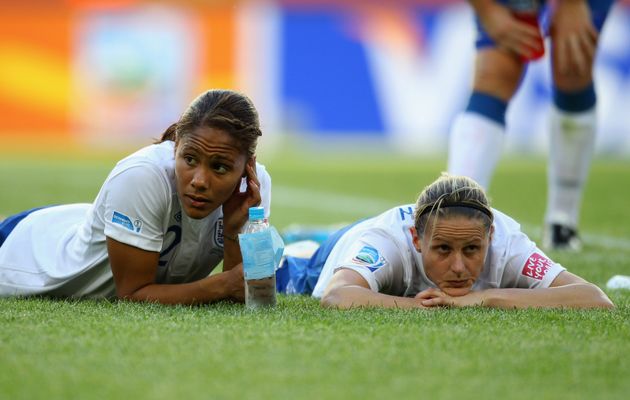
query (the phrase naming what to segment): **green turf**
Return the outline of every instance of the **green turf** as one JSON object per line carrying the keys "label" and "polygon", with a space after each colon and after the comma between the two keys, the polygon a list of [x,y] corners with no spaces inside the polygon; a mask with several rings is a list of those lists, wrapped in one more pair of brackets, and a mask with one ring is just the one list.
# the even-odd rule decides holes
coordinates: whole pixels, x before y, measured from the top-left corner
{"label": "green turf", "polygon": [[[630,391],[630,291],[606,291],[618,307],[613,311],[509,311],[478,309],[415,311],[387,310],[324,311],[313,299],[281,296],[279,307],[271,312],[248,312],[241,305],[222,304],[192,308],[110,302],[0,299],[0,399],[79,399],[128,398],[132,399],[281,398],[457,398],[624,399]],[[413,201],[418,192],[444,169],[444,160],[357,153],[347,158],[340,155],[277,155],[262,160],[272,174],[274,187],[272,223],[281,229],[293,223],[316,224],[337,223],[367,216],[375,209]],[[594,164],[585,196],[581,228],[589,241],[580,256],[553,252],[551,256],[574,272],[603,287],[612,274],[630,274],[630,210],[627,205],[630,194],[630,161],[597,159]],[[116,158],[97,156],[41,158],[4,155],[0,160],[0,215],[46,204],[91,201]],[[494,206],[516,217],[536,241],[539,237],[546,197],[545,160],[505,159],[500,164],[490,192]]]}

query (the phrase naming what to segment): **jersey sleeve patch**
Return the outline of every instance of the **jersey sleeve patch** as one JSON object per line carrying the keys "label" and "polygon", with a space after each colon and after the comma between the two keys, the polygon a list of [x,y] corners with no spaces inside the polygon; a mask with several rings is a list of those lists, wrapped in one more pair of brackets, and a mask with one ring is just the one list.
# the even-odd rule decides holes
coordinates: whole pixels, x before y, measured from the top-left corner
{"label": "jersey sleeve patch", "polygon": [[132,222],[131,218],[124,214],[114,210],[112,219],[112,223],[120,225],[131,231],[136,232],[141,232],[142,226],[142,221],[138,219]]}
{"label": "jersey sleeve patch", "polygon": [[378,250],[371,246],[363,246],[356,254],[352,259],[352,261],[354,264],[366,267],[373,272],[385,264],[384,258],[379,254]]}
{"label": "jersey sleeve patch", "polygon": [[542,280],[546,274],[553,265],[552,261],[546,257],[538,253],[533,253],[526,261],[521,272],[522,275],[538,280]]}

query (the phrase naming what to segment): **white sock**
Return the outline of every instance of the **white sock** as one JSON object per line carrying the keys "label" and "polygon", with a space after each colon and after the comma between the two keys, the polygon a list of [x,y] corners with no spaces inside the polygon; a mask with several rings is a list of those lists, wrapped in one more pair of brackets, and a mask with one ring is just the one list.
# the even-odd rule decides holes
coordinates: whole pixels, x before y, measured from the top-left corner
{"label": "white sock", "polygon": [[501,155],[505,132],[505,126],[477,113],[465,112],[457,116],[452,127],[449,142],[448,165],[448,173],[467,176],[472,178],[487,190],[489,186],[492,175]]}
{"label": "white sock", "polygon": [[575,228],[578,222],[582,196],[594,151],[596,122],[595,108],[584,112],[574,113],[569,113],[553,107],[551,113],[550,151],[548,165],[548,199],[545,219],[546,223],[556,223]]}

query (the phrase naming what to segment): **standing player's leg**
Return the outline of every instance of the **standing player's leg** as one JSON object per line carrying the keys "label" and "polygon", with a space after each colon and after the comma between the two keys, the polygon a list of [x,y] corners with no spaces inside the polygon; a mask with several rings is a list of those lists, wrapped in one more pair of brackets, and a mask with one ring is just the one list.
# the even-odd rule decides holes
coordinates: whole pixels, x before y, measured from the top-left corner
{"label": "standing player's leg", "polygon": [[508,104],[518,87],[525,66],[516,56],[493,47],[484,47],[478,51],[476,56],[473,89],[466,109],[456,118],[452,127],[449,142],[448,165],[448,172],[457,175],[465,175],[474,179],[485,189],[489,188],[490,181],[501,154],[505,132],[505,115]]}
{"label": "standing player's leg", "polygon": [[[596,100],[592,72],[594,53],[588,50],[588,39],[586,34],[578,29],[573,29],[569,22],[563,22],[556,20],[561,16],[553,16],[557,25],[552,27],[552,64],[554,84],[553,93],[553,108],[551,114],[550,156],[548,170],[548,197],[545,224],[544,246],[551,249],[579,250],[582,246],[577,231],[582,196],[594,150],[596,123]],[[611,0],[593,1],[590,10],[593,26],[596,30],[600,31],[611,4]],[[568,55],[570,51],[577,52],[583,57],[581,67],[574,58]],[[559,7],[555,13],[563,11]],[[597,41],[593,38],[595,49]]]}

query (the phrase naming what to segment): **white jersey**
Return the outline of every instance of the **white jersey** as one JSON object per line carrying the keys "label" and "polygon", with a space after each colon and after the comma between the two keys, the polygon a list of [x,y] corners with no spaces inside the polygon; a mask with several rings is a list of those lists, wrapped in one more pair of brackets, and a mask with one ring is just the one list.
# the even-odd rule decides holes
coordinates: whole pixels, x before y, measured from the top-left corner
{"label": "white jersey", "polygon": [[[437,287],[427,276],[424,270],[421,255],[413,245],[411,230],[413,226],[414,204],[393,208],[373,218],[360,222],[345,232],[333,248],[326,261],[312,295],[320,298],[333,275],[338,270],[344,268],[356,271],[365,279],[373,291],[397,296],[412,297],[425,289]],[[482,290],[492,288],[546,288],[565,268],[549,259],[520,229],[520,225],[510,217],[494,209],[494,233],[482,273],[474,284],[471,290]]]}
{"label": "white jersey", "polygon": [[[168,284],[194,281],[206,276],[223,260],[223,216],[221,207],[201,220],[190,219],[182,210],[176,189],[174,166],[174,141],[148,146],[118,162],[105,181],[93,204],[75,204],[50,207],[35,211],[18,223],[0,248],[0,296],[44,294],[55,296],[108,297],[115,296],[115,288],[106,246],[106,237],[144,250],[161,253],[155,282]],[[262,202],[267,218],[270,212],[271,179],[264,166],[257,164],[257,175],[260,182]]]}

